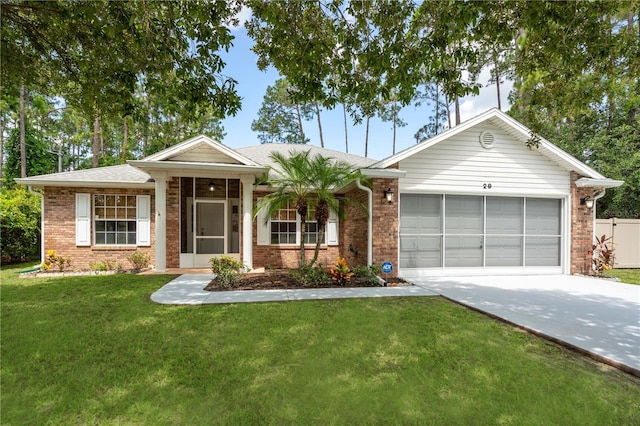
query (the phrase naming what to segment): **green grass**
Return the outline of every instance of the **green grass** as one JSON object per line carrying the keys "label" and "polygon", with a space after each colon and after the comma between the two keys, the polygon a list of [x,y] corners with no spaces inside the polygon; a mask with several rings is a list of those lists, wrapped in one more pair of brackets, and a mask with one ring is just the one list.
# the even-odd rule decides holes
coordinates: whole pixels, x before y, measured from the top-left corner
{"label": "green grass", "polygon": [[614,276],[619,278],[624,283],[640,285],[640,269],[613,269],[608,271],[604,274]]}
{"label": "green grass", "polygon": [[39,424],[318,424],[536,424],[625,425],[640,424],[640,381],[616,370],[596,364],[555,345],[502,324],[440,298],[400,298],[174,307],[155,305],[148,296],[172,277],[168,276],[135,276],[127,275],[48,279],[17,279],[10,269],[2,271],[1,424],[6,425]]}

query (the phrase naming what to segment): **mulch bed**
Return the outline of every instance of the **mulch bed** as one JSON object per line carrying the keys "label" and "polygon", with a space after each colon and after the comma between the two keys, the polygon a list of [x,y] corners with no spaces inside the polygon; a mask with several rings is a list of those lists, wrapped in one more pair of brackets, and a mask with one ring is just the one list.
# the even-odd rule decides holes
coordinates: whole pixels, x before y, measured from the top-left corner
{"label": "mulch bed", "polygon": [[[249,290],[288,289],[323,288],[369,287],[375,287],[379,285],[373,285],[368,281],[362,278],[356,277],[352,277],[346,285],[342,286],[334,281],[329,281],[328,283],[311,286],[305,285],[301,282],[287,270],[279,270],[271,270],[260,273],[246,273],[241,276],[233,287],[224,287],[215,279],[210,282],[204,290],[209,291],[226,291]],[[389,278],[387,281],[387,286],[412,285],[401,278]]]}

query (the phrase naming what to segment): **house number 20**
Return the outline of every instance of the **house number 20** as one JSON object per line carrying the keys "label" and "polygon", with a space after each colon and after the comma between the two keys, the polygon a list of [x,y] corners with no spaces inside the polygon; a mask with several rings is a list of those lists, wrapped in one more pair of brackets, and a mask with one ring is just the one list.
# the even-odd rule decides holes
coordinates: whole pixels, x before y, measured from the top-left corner
{"label": "house number 20", "polygon": [[492,188],[492,184],[490,183],[483,183],[483,189],[490,189]]}

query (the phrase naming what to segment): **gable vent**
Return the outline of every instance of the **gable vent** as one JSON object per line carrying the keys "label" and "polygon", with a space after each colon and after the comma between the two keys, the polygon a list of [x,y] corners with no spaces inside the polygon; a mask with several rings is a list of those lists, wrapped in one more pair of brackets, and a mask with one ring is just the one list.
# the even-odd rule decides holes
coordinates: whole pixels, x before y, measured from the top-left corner
{"label": "gable vent", "polygon": [[480,133],[479,140],[481,146],[486,149],[490,149],[494,147],[495,139],[493,133],[492,133],[488,131],[484,131]]}

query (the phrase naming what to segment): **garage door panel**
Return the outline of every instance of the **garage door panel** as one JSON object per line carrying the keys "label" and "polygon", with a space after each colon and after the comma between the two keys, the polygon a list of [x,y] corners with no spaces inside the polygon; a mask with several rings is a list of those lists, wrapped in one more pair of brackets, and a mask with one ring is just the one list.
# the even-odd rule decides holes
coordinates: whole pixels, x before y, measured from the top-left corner
{"label": "garage door panel", "polygon": [[561,252],[561,241],[560,237],[526,237],[526,249],[525,262],[526,266],[560,266]]}
{"label": "garage door panel", "polygon": [[523,238],[519,236],[486,236],[486,253],[485,258],[486,266],[522,266],[523,262]]}
{"label": "garage door panel", "polygon": [[447,236],[445,239],[445,267],[475,267],[482,266],[483,256],[483,236]]}
{"label": "garage door panel", "polygon": [[487,197],[486,202],[486,213],[487,217],[486,230],[487,234],[523,234],[524,201],[522,198],[500,197]]}

